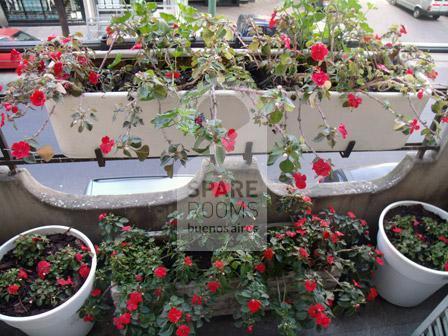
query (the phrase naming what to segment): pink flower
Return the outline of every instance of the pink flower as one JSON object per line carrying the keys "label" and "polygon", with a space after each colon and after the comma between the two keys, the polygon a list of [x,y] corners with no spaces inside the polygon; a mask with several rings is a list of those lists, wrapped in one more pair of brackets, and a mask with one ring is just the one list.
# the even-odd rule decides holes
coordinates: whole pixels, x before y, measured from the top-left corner
{"label": "pink flower", "polygon": [[328,74],[319,69],[319,70],[313,73],[311,78],[314,83],[319,87],[323,87],[328,80],[329,82],[329,78]]}
{"label": "pink flower", "polygon": [[315,43],[311,48],[311,56],[314,61],[323,61],[328,54],[328,49],[325,44],[321,43]]}
{"label": "pink flower", "polygon": [[37,271],[38,275],[41,279],[45,279],[46,275],[50,272],[51,268],[51,264],[48,262],[44,260],[41,260],[37,265]]}
{"label": "pink flower", "polygon": [[27,158],[30,154],[30,146],[27,142],[23,141],[21,141],[13,144],[11,148],[11,152],[12,156],[18,159],[20,159]]}
{"label": "pink flower", "polygon": [[140,43],[135,43],[133,47],[132,46],[131,50],[137,50],[142,49],[142,44]]}
{"label": "pink flower", "polygon": [[348,135],[348,133],[344,124],[342,123],[340,123],[339,127],[338,125],[338,130],[341,135],[343,139],[346,139]]}
{"label": "pink flower", "polygon": [[283,32],[280,36],[280,38],[283,42],[285,46],[285,48],[290,49],[291,49],[291,42],[290,38],[285,34]]}
{"label": "pink flower", "polygon": [[314,161],[313,165],[313,169],[318,176],[320,176],[325,177],[330,175],[331,171],[331,166],[329,162],[324,160],[320,158],[318,160]]}
{"label": "pink flower", "polygon": [[123,226],[121,229],[121,231],[126,232],[128,232],[132,230],[132,228],[129,224],[128,226]]}
{"label": "pink flower", "polygon": [[420,128],[420,126],[417,119],[413,119],[409,124],[410,132],[411,135],[414,131],[418,131]]}
{"label": "pink flower", "polygon": [[356,219],[356,216],[352,211],[348,211],[347,214],[348,217],[352,219]]}
{"label": "pink flower", "polygon": [[226,151],[226,152],[230,152],[234,151],[235,147],[235,139],[236,139],[238,135],[236,131],[233,128],[228,130],[225,136],[221,138],[221,142]]}
{"label": "pink flower", "polygon": [[423,98],[424,94],[424,93],[423,89],[420,89],[417,94],[418,99],[421,100]]}
{"label": "pink flower", "polygon": [[312,292],[316,289],[317,285],[317,283],[315,281],[311,280],[306,280],[305,283],[305,287],[306,291],[311,292]]}
{"label": "pink flower", "polygon": [[385,72],[389,73],[390,72],[389,70],[385,65],[381,64],[378,64],[376,65],[377,69],[378,69]]}
{"label": "pink flower", "polygon": [[154,271],[154,274],[157,278],[162,279],[166,277],[167,275],[168,269],[166,267],[162,266],[158,266]]}
{"label": "pink flower", "polygon": [[293,176],[295,183],[296,187],[299,189],[305,189],[307,185],[306,184],[306,180],[307,178],[305,174],[298,173],[294,173]]}
{"label": "pink flower", "polygon": [[350,107],[354,108],[358,108],[359,106],[362,102],[362,98],[358,97],[355,95],[351,93],[350,92],[347,96],[347,102]]}
{"label": "pink flower", "polygon": [[98,218],[99,222],[100,221],[104,220],[107,216],[107,213],[101,213]]}
{"label": "pink flower", "polygon": [[99,146],[103,154],[109,154],[112,149],[115,143],[113,139],[109,138],[108,136],[104,136],[101,140],[101,144]]}

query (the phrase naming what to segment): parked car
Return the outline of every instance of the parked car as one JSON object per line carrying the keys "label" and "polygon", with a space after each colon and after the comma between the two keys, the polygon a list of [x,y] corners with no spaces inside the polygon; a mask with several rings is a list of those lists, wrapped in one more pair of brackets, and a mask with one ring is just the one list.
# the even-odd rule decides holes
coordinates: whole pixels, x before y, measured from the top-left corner
{"label": "parked car", "polygon": [[448,0],[388,0],[393,5],[400,5],[413,11],[413,15],[415,18],[419,18],[425,15],[430,16],[436,21],[441,15],[448,16]]}
{"label": "parked car", "polygon": [[[0,44],[5,43],[19,41],[39,41],[39,39],[19,29],[15,28],[0,28]],[[19,62],[16,60],[11,60],[11,55],[9,51],[8,52],[0,53],[0,69],[15,69],[18,65]]]}

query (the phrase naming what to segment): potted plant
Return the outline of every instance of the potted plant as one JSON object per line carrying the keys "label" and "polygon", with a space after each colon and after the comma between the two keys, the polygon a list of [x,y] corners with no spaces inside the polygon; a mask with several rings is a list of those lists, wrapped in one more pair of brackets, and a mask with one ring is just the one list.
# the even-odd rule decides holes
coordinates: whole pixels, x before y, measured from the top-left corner
{"label": "potted plant", "polygon": [[[409,134],[420,130],[430,143],[436,140],[440,127],[432,129],[419,117],[432,89],[427,79],[437,76],[432,59],[414,47],[400,44],[399,37],[407,32],[405,26],[395,26],[383,36],[373,34],[359,5],[343,0],[333,0],[323,10],[304,0],[296,2],[287,1],[272,15],[270,26],[276,31],[272,37],[253,25],[253,39],[247,43],[240,38],[231,24],[222,18],[199,13],[191,7],[181,6],[179,17],[164,13],[154,16],[155,4],[138,1],[122,16],[113,18],[107,30],[110,49],[106,52],[94,52],[82,46],[76,36],[61,38],[52,35],[42,44],[22,54],[13,53],[21,62],[18,71],[22,78],[10,84],[5,92],[3,120],[13,121],[25,114],[25,107],[39,109],[46,105],[62,151],[69,157],[95,157],[95,149],[100,148],[105,156],[136,156],[143,161],[148,156],[160,156],[168,173],[172,172],[173,164],[177,159],[185,163],[188,153],[204,155],[217,152],[220,163],[227,152],[244,152],[245,142],[254,142],[254,151],[267,151],[260,145],[267,142],[271,156],[269,164],[284,156],[280,166],[285,176],[299,170],[302,150],[314,151],[318,162],[317,150],[343,150],[349,141],[356,141],[356,149],[381,149],[402,147]],[[42,127],[28,138],[11,148],[14,157],[31,161],[37,156],[51,157],[51,150],[37,142]],[[435,89],[433,109],[439,121],[446,122],[446,93]],[[115,44],[130,36],[137,40],[131,50],[114,50]],[[240,129],[240,141],[233,146],[227,146],[226,135],[230,129]],[[150,132],[146,129],[151,123],[156,128]],[[200,39],[202,48],[194,48]]]}
{"label": "potted plant", "polygon": [[419,304],[444,285],[448,283],[448,227],[448,213],[440,208],[426,203],[415,201],[401,201],[390,204],[382,212],[379,220],[378,247],[384,254],[384,265],[380,267],[375,276],[375,281],[379,294],[388,301],[399,306],[411,307]]}
{"label": "potted plant", "polygon": [[[316,214],[310,212],[310,199],[290,195],[284,204],[294,219],[292,223],[269,229],[267,246],[262,251],[225,251],[221,249],[209,252],[186,252],[181,249],[182,243],[175,234],[182,214],[174,213],[169,216],[163,232],[148,232],[131,226],[127,219],[111,214],[102,214],[99,219],[105,239],[99,247],[99,264],[94,292],[99,294],[92,296],[81,311],[81,316],[99,320],[103,314],[108,290],[112,289],[114,308],[113,323],[122,335],[155,334],[185,336],[194,334],[211,316],[233,314],[237,325],[251,333],[267,311],[271,311],[279,321],[279,332],[283,335],[295,335],[302,330],[315,327],[319,329],[328,327],[335,315],[356,312],[368,301],[374,300],[377,294],[370,281],[371,273],[382,260],[377,250],[370,245],[366,222],[350,212],[346,215],[339,215],[331,208]],[[244,240],[254,239],[253,227],[244,226]]]}
{"label": "potted plant", "polygon": [[84,234],[75,229],[63,226],[43,226],[25,232],[10,239],[0,247],[1,268],[0,273],[0,320],[14,327],[31,336],[54,336],[63,334],[73,336],[87,335],[93,325],[92,321],[84,320],[79,317],[78,312],[86,300],[90,296],[95,277],[95,273],[97,260],[94,246]]}

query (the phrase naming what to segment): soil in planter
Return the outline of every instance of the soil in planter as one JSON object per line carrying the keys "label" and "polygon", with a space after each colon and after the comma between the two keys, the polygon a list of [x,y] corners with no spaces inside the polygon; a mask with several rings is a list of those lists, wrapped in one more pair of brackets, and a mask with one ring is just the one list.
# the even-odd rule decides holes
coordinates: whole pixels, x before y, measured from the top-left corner
{"label": "soil in planter", "polygon": [[[448,237],[442,236],[429,231],[424,219],[431,219],[438,223],[437,226],[447,225],[447,221],[436,214],[427,210],[419,204],[408,206],[400,206],[392,209],[386,214],[384,222],[386,234],[388,238],[399,251],[408,258],[421,265],[436,270],[445,270],[442,263],[442,267],[435,265],[429,249],[434,247],[434,244],[444,242],[444,247],[436,253],[441,255],[439,258],[448,258]],[[418,251],[418,258],[410,253],[412,249],[421,248],[421,246],[412,246],[412,240],[403,236],[403,231],[398,230],[394,233],[393,229],[396,225],[397,220],[397,216],[402,217],[412,217],[410,226],[412,235],[417,243],[421,243],[428,248]],[[403,247],[399,246],[403,243],[403,239],[407,239],[408,243]],[[448,259],[442,262],[448,262]]]}
{"label": "soil in planter", "polygon": [[[44,236],[50,241],[37,259],[36,258],[32,267],[26,264],[25,260],[14,255],[13,250],[4,255],[0,262],[0,294],[0,313],[4,315],[18,317],[31,316],[43,313],[53,309],[66,301],[71,297],[81,288],[86,280],[78,273],[77,268],[82,264],[87,265],[90,270],[91,262],[91,258],[82,241],[68,234],[53,234]],[[83,255],[82,262],[73,261],[74,269],[70,269],[58,272],[58,279],[62,279],[67,280],[69,276],[74,284],[64,285],[58,284],[53,272],[54,263],[49,274],[45,276],[45,280],[49,281],[52,287],[56,289],[53,296],[58,297],[57,304],[37,304],[36,300],[32,300],[30,294],[39,292],[30,288],[36,281],[40,281],[39,275],[37,269],[37,265],[41,260],[45,260],[59,251],[70,246]],[[2,283],[4,274],[14,267],[25,271],[27,275],[26,279],[14,279],[9,283]],[[13,284],[20,284],[20,288],[15,295],[8,294],[8,286]],[[40,287],[39,291],[49,290],[47,286],[46,289]]]}

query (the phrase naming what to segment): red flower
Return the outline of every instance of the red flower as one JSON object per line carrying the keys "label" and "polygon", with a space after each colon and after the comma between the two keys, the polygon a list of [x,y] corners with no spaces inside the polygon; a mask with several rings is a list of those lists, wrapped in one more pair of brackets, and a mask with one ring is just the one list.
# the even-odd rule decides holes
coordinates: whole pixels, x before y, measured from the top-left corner
{"label": "red flower", "polygon": [[18,278],[21,279],[28,279],[28,275],[25,270],[21,268],[20,270],[19,268],[18,274]]}
{"label": "red flower", "polygon": [[410,133],[411,135],[414,131],[418,131],[420,128],[420,126],[417,119],[413,119],[409,124],[410,129]]}
{"label": "red flower", "polygon": [[87,322],[92,322],[94,321],[94,317],[90,314],[86,314],[83,318],[84,321]]}
{"label": "red flower", "polygon": [[100,221],[104,220],[107,216],[107,213],[101,213],[98,218],[99,222]]}
{"label": "red flower", "polygon": [[12,49],[10,52],[10,59],[14,61],[15,60],[21,60],[22,56],[20,52],[19,53],[16,49]]}
{"label": "red flower", "polygon": [[108,136],[104,136],[101,140],[101,144],[99,146],[103,154],[109,154],[112,149],[115,143],[113,139],[109,138]]}
{"label": "red flower", "polygon": [[218,197],[226,195],[230,192],[231,188],[231,184],[224,181],[220,181],[218,182],[214,182],[210,183],[210,190],[211,190],[214,197]]}
{"label": "red flower", "polygon": [[37,271],[38,275],[41,279],[45,279],[46,275],[50,272],[51,268],[51,264],[48,262],[44,260],[41,260],[37,265]]}
{"label": "red flower", "polygon": [[413,69],[410,68],[406,70],[406,74],[409,75],[414,75],[414,73]]}
{"label": "red flower", "polygon": [[325,307],[318,303],[314,305],[311,305],[308,310],[308,315],[312,318],[316,318],[325,311]]}
{"label": "red flower", "polygon": [[378,265],[379,264],[381,266],[385,265],[384,264],[384,260],[380,257],[376,257],[376,261]]}
{"label": "red flower", "polygon": [[60,60],[62,56],[62,53],[60,52],[50,52],[49,55],[52,60],[55,61],[55,62]]}
{"label": "red flower", "polygon": [[219,270],[223,270],[225,265],[223,261],[219,260],[216,260],[213,264],[215,268],[217,268]]}
{"label": "red flower", "polygon": [[176,336],[188,336],[190,332],[190,327],[186,326],[188,325],[183,324],[178,327],[176,331]]}
{"label": "red flower", "polygon": [[188,267],[191,267],[193,264],[192,260],[190,256],[186,256],[184,259],[184,265]]}
{"label": "red flower", "polygon": [[348,133],[344,124],[342,123],[340,123],[339,127],[338,125],[338,130],[341,135],[343,139],[346,139],[348,135]]}
{"label": "red flower", "polygon": [[277,11],[276,13],[275,9],[271,15],[271,17],[269,23],[269,27],[270,29],[274,29],[275,28],[277,23],[276,18]]}
{"label": "red flower", "polygon": [[262,306],[262,303],[258,300],[256,299],[252,299],[248,301],[247,306],[247,307],[252,314],[254,314],[260,310]]}
{"label": "red flower", "polygon": [[400,25],[400,28],[399,33],[402,35],[407,34],[407,30],[405,26],[404,25]]}
{"label": "red flower", "polygon": [[316,289],[317,285],[317,283],[315,281],[311,280],[306,280],[305,283],[305,287],[306,291],[311,292],[312,292]]}
{"label": "red flower", "polygon": [[368,301],[371,301],[375,300],[375,299],[378,295],[378,293],[376,289],[374,288],[370,288],[367,298]]}
{"label": "red flower", "polygon": [[54,65],[53,70],[54,74],[56,77],[60,77],[62,74],[63,70],[63,66],[62,62],[56,62]]}
{"label": "red flower", "polygon": [[181,77],[181,73],[177,71],[172,72],[170,71],[165,74],[166,79],[167,78],[170,79],[174,78],[175,79],[179,79]]}
{"label": "red flower", "polygon": [[135,275],[135,279],[138,283],[139,282],[143,281],[143,275],[139,274]]}
{"label": "red flower", "polygon": [[86,264],[82,264],[79,269],[78,272],[81,277],[85,279],[86,278],[87,278],[90,272],[90,267]]}
{"label": "red flower", "polygon": [[354,108],[358,108],[359,106],[362,102],[362,98],[359,97],[354,94],[350,93],[347,96],[347,102],[350,107]]}
{"label": "red flower", "polygon": [[441,122],[444,123],[448,123],[448,116],[445,116],[441,118]]}
{"label": "red flower", "polygon": [[128,225],[129,226],[123,226],[121,229],[121,231],[126,232],[128,232],[132,230],[132,227]]}
{"label": "red flower", "polygon": [[120,330],[124,329],[125,325],[126,325],[130,324],[131,320],[131,314],[127,312],[118,317],[113,319],[113,323],[118,330]]}
{"label": "red flower", "polygon": [[298,173],[294,173],[293,176],[295,183],[295,184],[298,189],[305,189],[306,187],[306,180],[307,178],[305,174]]}
{"label": "red flower", "polygon": [[217,291],[221,286],[221,284],[217,281],[211,281],[207,283],[208,290],[213,293],[216,293]]}
{"label": "red flower", "polygon": [[419,100],[423,99],[424,93],[423,89],[420,89],[417,94],[417,96]]}
{"label": "red flower", "polygon": [[100,296],[102,292],[101,289],[96,288],[91,291],[91,295],[92,297],[96,297]]}
{"label": "red flower", "polygon": [[318,160],[314,161],[313,165],[313,169],[318,176],[320,176],[325,177],[330,175],[331,171],[331,166],[329,162],[319,158]]}
{"label": "red flower", "polygon": [[140,43],[135,43],[133,47],[132,46],[131,50],[137,50],[142,49],[142,44]]}
{"label": "red flower", "polygon": [[76,253],[75,256],[75,260],[80,263],[80,261],[81,263],[83,259],[83,255],[80,253]]}
{"label": "red flower", "polygon": [[27,158],[30,154],[30,146],[27,142],[23,141],[21,141],[13,144],[11,148],[12,152],[11,151],[12,156],[18,159],[20,159]]}
{"label": "red flower", "polygon": [[61,286],[64,286],[73,285],[73,282],[70,276],[68,276],[66,280],[62,278],[56,280],[57,284]]}
{"label": "red flower", "polygon": [[100,76],[99,74],[93,71],[90,71],[89,73],[88,80],[89,78],[89,83],[93,85],[97,85],[99,80]]}
{"label": "red flower", "polygon": [[139,303],[143,302],[143,298],[141,293],[139,292],[133,292],[129,294],[129,298],[127,302],[127,309],[132,312],[133,311],[137,310],[138,308]]}
{"label": "red flower", "polygon": [[334,257],[330,255],[326,257],[328,258],[326,259],[328,264],[331,265],[334,263]]}
{"label": "red flower", "polygon": [[323,87],[328,80],[329,82],[329,78],[328,74],[319,69],[318,71],[313,73],[311,78],[314,83],[319,87]]}
{"label": "red flower", "polygon": [[111,27],[109,26],[108,25],[105,29],[107,35],[112,35],[113,33],[113,31]]}
{"label": "red flower", "polygon": [[267,248],[263,253],[263,257],[267,260],[272,260],[274,255],[274,252],[272,248]]}
{"label": "red flower", "polygon": [[356,219],[356,216],[352,211],[348,211],[347,214],[348,217],[352,219]]}
{"label": "red flower", "polygon": [[47,37],[47,41],[49,42],[56,38],[58,36],[56,34],[52,34]]}
{"label": "red flower", "polygon": [[236,139],[238,135],[236,131],[232,128],[233,129],[229,129],[226,134],[222,139],[221,137],[221,142],[226,151],[226,152],[230,152],[234,151],[235,147],[235,139]]}
{"label": "red flower", "polygon": [[202,303],[202,297],[196,294],[194,294],[191,301],[193,305],[201,305]]}
{"label": "red flower", "polygon": [[46,98],[45,93],[39,90],[35,90],[31,96],[30,95],[30,100],[33,105],[38,106],[43,106],[46,100]]}
{"label": "red flower", "polygon": [[169,310],[167,317],[170,322],[174,324],[178,323],[181,320],[183,312],[180,310],[175,307],[174,307]]}
{"label": "red flower", "polygon": [[168,269],[166,267],[162,266],[158,266],[154,271],[154,274],[157,278],[162,279],[166,277],[167,275]]}
{"label": "red flower", "polygon": [[361,287],[358,281],[357,281],[353,279],[352,281],[355,287],[360,288],[361,288]]}
{"label": "red flower", "polygon": [[280,38],[283,42],[285,46],[285,48],[290,49],[291,49],[291,42],[290,38],[285,34],[283,32],[280,36]]}
{"label": "red flower", "polygon": [[316,317],[316,321],[315,321],[317,325],[319,325],[324,328],[328,328],[331,322],[331,318],[329,318],[326,314],[322,313]]}
{"label": "red flower", "polygon": [[444,265],[444,270],[448,272],[448,260]]}
{"label": "red flower", "polygon": [[249,325],[248,327],[247,325],[246,332],[250,334],[253,333],[253,325]]}
{"label": "red flower", "polygon": [[299,255],[303,258],[308,258],[309,256],[309,254],[305,248],[301,247],[297,250],[299,251]]}
{"label": "red flower", "polygon": [[314,61],[323,61],[328,54],[328,50],[325,44],[321,43],[315,43],[311,48],[311,56]]}
{"label": "red flower", "polygon": [[255,266],[255,270],[259,272],[260,273],[264,273],[266,269],[266,265],[265,267],[264,263],[260,263]]}
{"label": "red flower", "polygon": [[7,287],[7,290],[8,294],[13,295],[17,295],[20,288],[20,286],[16,284],[12,284]]}
{"label": "red flower", "polygon": [[395,226],[390,230],[395,233],[400,234],[402,230],[401,229],[401,228]]}
{"label": "red flower", "polygon": [[163,289],[161,288],[156,288],[153,293],[155,293],[153,294],[157,297],[161,297],[163,292]]}

